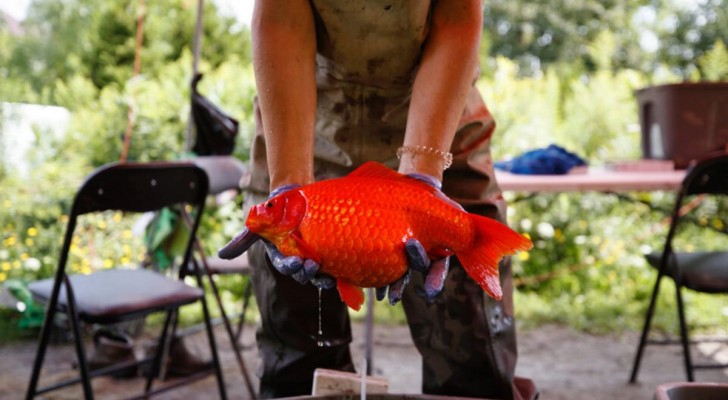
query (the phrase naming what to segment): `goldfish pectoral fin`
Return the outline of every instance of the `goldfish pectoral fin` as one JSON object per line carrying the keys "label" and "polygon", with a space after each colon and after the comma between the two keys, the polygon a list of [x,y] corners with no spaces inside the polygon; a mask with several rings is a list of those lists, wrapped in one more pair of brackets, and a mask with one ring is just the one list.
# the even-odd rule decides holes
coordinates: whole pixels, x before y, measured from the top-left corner
{"label": "goldfish pectoral fin", "polygon": [[409,282],[410,280],[410,272],[408,269],[403,276],[399,279],[390,285],[389,289],[388,298],[391,305],[394,305],[400,301],[403,295],[404,290]]}
{"label": "goldfish pectoral fin", "polygon": [[348,281],[341,279],[337,279],[337,288],[339,292],[340,296],[342,300],[347,306],[356,311],[359,311],[361,307],[364,302],[364,292],[362,288],[354,285]]}
{"label": "goldfish pectoral fin", "polygon": [[294,232],[289,236],[294,240],[296,247],[302,255],[304,257],[302,258],[311,259],[317,262],[315,263],[320,263],[321,259],[318,253],[314,250],[303,240],[298,232]]}

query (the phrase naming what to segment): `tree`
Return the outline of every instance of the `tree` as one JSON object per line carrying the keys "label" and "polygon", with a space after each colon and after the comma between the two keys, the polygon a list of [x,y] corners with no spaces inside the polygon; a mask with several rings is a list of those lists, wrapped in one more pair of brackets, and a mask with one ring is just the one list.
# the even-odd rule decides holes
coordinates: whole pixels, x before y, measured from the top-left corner
{"label": "tree", "polygon": [[718,40],[715,44],[712,49],[704,54],[698,61],[699,66],[701,70],[704,79],[714,81],[728,81],[728,50],[722,40]]}
{"label": "tree", "polygon": [[[76,75],[89,77],[98,89],[113,84],[122,85],[133,75],[137,12],[144,12],[144,39],[142,51],[142,72],[152,76],[158,73],[164,65],[179,59],[183,52],[191,48],[197,8],[194,0],[161,0],[147,1],[144,10],[138,10],[139,0],[68,0],[60,2],[56,0],[34,0],[29,9],[28,17],[24,22],[25,36],[11,38],[9,49],[0,51],[1,71],[4,78],[28,83],[35,93],[43,94],[40,100],[45,103],[55,103],[53,89],[56,80],[65,81]],[[205,3],[202,58],[216,66],[233,56],[246,61],[250,61],[250,40],[246,30],[236,29],[234,19],[218,15],[215,5],[209,1]]]}
{"label": "tree", "polygon": [[669,67],[675,73],[687,78],[697,71],[701,71],[702,67],[695,62],[712,48],[719,41],[728,42],[728,5],[725,0],[704,0],[697,2],[691,2],[692,7],[680,7],[674,4],[674,0],[660,2],[660,12],[654,28],[658,35],[660,41],[660,45],[657,56],[660,63]]}
{"label": "tree", "polygon": [[611,31],[614,35],[616,47],[620,50],[614,54],[615,60],[614,65],[618,67],[637,64],[639,60],[632,59],[640,52],[635,51],[637,33],[632,23],[632,17],[641,5],[647,4],[648,0],[587,0],[576,2],[568,0],[556,0],[545,2],[495,0],[486,2],[484,13],[485,34],[492,36],[490,48],[491,55],[505,56],[517,61],[522,73],[529,74],[553,63],[580,61],[588,68],[592,68],[594,63],[589,54],[588,46],[602,31]]}

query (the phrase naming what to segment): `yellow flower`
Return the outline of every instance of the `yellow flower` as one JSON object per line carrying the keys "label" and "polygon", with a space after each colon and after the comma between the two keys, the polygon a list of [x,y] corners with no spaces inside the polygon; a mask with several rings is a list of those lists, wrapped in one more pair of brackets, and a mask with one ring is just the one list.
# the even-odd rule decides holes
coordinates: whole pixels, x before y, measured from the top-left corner
{"label": "yellow flower", "polygon": [[2,262],[4,263],[0,264],[0,269],[2,269],[2,271],[9,271],[11,268],[11,264],[8,262]]}
{"label": "yellow flower", "polygon": [[120,212],[116,212],[113,216],[113,218],[112,218],[115,223],[117,223],[121,222],[122,218],[122,214]]}
{"label": "yellow flower", "polygon": [[107,225],[106,221],[102,220],[99,220],[97,224],[97,227],[100,229],[106,229]]}
{"label": "yellow flower", "polygon": [[10,236],[4,240],[3,243],[5,247],[9,247],[14,246],[17,242],[17,240],[15,236]]}
{"label": "yellow flower", "polygon": [[35,227],[31,227],[27,229],[27,235],[31,237],[35,237],[38,233],[38,231]]}
{"label": "yellow flower", "polygon": [[127,229],[122,232],[122,237],[125,239],[131,239],[132,237],[132,231],[129,229]]}
{"label": "yellow flower", "polygon": [[120,262],[123,266],[124,265],[130,264],[131,261],[130,258],[126,257],[122,257],[120,260]]}
{"label": "yellow flower", "polygon": [[112,260],[110,259],[104,259],[103,264],[104,268],[109,268],[113,267],[114,264]]}
{"label": "yellow flower", "polygon": [[30,256],[26,253],[22,253],[20,256],[20,259],[23,261],[27,260],[29,257]]}
{"label": "yellow flower", "polygon": [[713,227],[718,230],[723,230],[724,226],[724,222],[721,219],[715,218],[712,223]]}
{"label": "yellow flower", "polygon": [[24,242],[26,246],[33,246],[34,244],[34,240],[30,238],[26,238]]}
{"label": "yellow flower", "polygon": [[530,254],[529,253],[524,251],[525,252],[520,252],[518,256],[520,261],[526,261],[530,258]]}
{"label": "yellow flower", "polygon": [[0,272],[0,282],[4,282],[7,278],[7,274],[3,272]]}

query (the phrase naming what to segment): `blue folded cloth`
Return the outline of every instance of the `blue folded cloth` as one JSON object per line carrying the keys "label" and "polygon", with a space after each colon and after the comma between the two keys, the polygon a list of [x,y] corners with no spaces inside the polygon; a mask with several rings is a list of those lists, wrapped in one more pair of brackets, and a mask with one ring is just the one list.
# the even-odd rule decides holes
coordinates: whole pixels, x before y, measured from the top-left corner
{"label": "blue folded cloth", "polygon": [[532,150],[522,154],[510,160],[500,161],[494,164],[495,168],[517,174],[553,175],[566,174],[574,167],[586,165],[585,161],[575,154],[570,152],[559,146],[553,144],[545,148]]}

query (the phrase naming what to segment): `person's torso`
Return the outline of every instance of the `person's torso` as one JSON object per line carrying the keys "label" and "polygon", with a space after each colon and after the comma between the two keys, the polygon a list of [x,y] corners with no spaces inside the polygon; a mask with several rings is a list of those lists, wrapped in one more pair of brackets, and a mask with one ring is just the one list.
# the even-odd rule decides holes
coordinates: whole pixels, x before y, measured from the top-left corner
{"label": "person's torso", "polygon": [[353,167],[369,160],[393,163],[395,150],[402,143],[406,122],[412,84],[421,56],[423,46],[430,28],[431,1],[415,0],[311,0],[316,20],[317,48],[317,80],[318,84],[316,138],[315,153],[318,159],[340,166]]}

